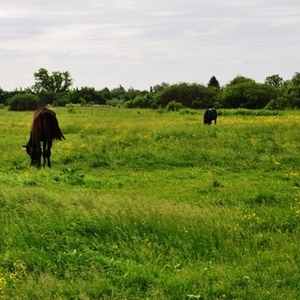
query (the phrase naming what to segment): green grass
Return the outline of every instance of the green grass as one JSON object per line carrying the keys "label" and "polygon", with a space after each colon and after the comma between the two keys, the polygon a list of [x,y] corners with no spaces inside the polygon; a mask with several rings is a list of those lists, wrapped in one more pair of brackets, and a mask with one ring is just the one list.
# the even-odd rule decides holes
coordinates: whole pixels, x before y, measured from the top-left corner
{"label": "green grass", "polygon": [[300,115],[297,111],[249,113],[242,114],[224,110],[216,125],[206,126],[202,124],[203,111],[184,110],[175,112],[98,107],[55,108],[62,131],[67,141],[55,142],[52,151],[52,168],[33,168],[22,146],[28,140],[32,113],[0,110],[0,299],[294,299],[299,299],[300,269],[300,191],[299,160],[300,140],[298,127]]}

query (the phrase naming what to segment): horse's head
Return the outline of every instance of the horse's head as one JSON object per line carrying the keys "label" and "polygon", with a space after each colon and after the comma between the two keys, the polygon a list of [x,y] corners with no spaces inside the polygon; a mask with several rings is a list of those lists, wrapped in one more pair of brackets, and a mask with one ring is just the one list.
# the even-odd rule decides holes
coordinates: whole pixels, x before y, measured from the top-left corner
{"label": "horse's head", "polygon": [[32,153],[32,149],[31,144],[30,146],[28,142],[26,145],[22,145],[23,148],[25,148],[27,154],[31,157]]}
{"label": "horse's head", "polygon": [[27,154],[30,156],[31,160],[31,165],[38,165],[39,163],[39,158],[40,156],[39,151],[38,149],[34,149],[32,139],[32,135],[30,135],[30,138],[27,144],[21,146],[25,148]]}

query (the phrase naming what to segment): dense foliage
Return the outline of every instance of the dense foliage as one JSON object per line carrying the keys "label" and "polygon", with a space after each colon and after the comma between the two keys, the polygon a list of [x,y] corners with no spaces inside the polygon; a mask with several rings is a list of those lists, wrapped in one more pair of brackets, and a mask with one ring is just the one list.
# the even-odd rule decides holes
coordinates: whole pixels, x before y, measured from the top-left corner
{"label": "dense foliage", "polygon": [[[183,82],[170,85],[164,82],[150,87],[149,91],[144,90],[142,91],[130,87],[127,91],[122,85],[112,89],[105,87],[101,90],[97,90],[93,87],[71,88],[73,80],[69,72],[61,72],[57,71],[50,73],[42,67],[38,72],[34,73],[35,83],[32,87],[25,90],[9,92],[0,88],[0,104],[11,106],[17,100],[10,100],[17,94],[31,94],[38,98],[40,105],[66,106],[67,104],[92,105],[104,105],[123,106],[129,108],[151,108],[155,109],[168,107],[169,103],[179,103],[182,108],[202,109],[210,107],[222,108],[273,109],[295,109],[300,108],[300,73],[296,72],[291,80],[284,81],[278,74],[266,77],[265,83],[257,83],[253,79],[242,76],[237,76],[224,86],[221,86],[215,75],[211,77],[207,85],[195,83],[191,83]],[[21,105],[20,110],[28,109],[33,106],[29,103],[28,105]],[[17,104],[10,109],[18,110]]]}
{"label": "dense foliage", "polygon": [[8,103],[10,110],[19,111],[34,110],[38,108],[40,106],[39,99],[35,94],[26,93],[22,93],[20,94],[16,94],[12,97],[9,99]]}
{"label": "dense foliage", "polygon": [[157,104],[162,107],[166,107],[169,103],[173,101],[181,103],[185,107],[193,108],[197,109],[201,109],[213,106],[216,101],[217,92],[215,88],[211,87],[207,87],[202,85],[196,84],[181,83],[179,84],[172,85],[157,93],[156,93],[154,97]]}
{"label": "dense foliage", "polygon": [[33,89],[37,92],[44,91],[48,91],[58,93],[63,92],[67,92],[72,85],[73,81],[71,77],[69,72],[63,72],[55,71],[50,74],[49,73],[46,69],[42,68],[37,72],[33,74],[36,81],[34,87],[33,85]]}
{"label": "dense foliage", "polygon": [[270,85],[266,84],[261,84],[251,81],[246,81],[241,83],[228,85],[221,93],[219,102],[217,106],[224,108],[240,108],[257,109],[261,109],[265,107],[271,100],[277,99],[277,92],[276,88]]}

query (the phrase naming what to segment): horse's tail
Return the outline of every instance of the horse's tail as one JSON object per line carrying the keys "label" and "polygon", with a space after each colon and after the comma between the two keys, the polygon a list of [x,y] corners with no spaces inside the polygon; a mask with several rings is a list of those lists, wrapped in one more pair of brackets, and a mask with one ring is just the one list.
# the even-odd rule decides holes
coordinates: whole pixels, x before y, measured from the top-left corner
{"label": "horse's tail", "polygon": [[64,140],[65,138],[61,131],[60,127],[59,126],[57,118],[55,116],[55,120],[53,124],[53,139],[56,140]]}
{"label": "horse's tail", "polygon": [[56,117],[55,113],[53,113],[47,110],[44,110],[43,116],[51,123],[53,134],[53,139],[56,140],[64,140],[65,138],[61,131],[60,127],[59,126],[58,121]]}

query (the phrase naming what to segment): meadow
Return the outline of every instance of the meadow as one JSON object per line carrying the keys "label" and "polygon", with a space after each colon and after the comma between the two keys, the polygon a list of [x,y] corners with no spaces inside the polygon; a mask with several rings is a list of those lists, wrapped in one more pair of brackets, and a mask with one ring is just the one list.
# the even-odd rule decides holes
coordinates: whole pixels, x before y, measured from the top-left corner
{"label": "meadow", "polygon": [[173,112],[105,107],[70,107],[54,108],[66,140],[54,143],[52,150],[52,169],[30,167],[30,160],[22,146],[28,142],[32,112],[13,112],[0,108],[0,299],[254,299],[300,299],[300,172],[300,137],[299,133],[300,111],[285,111],[277,113],[221,110],[217,125],[202,125],[203,111],[184,110]]}

